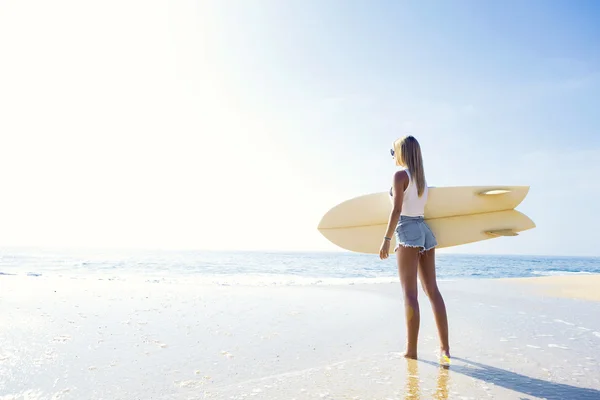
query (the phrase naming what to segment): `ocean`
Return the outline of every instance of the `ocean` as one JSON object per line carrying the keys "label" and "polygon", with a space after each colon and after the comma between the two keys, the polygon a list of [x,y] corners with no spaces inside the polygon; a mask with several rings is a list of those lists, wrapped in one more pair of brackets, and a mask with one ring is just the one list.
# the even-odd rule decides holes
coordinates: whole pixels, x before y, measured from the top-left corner
{"label": "ocean", "polygon": [[[12,276],[47,277],[82,279],[135,280],[156,282],[183,281],[205,284],[228,285],[318,285],[393,282],[398,280],[395,255],[382,262],[377,256],[351,253],[283,252],[223,252],[201,251],[58,251],[27,249],[0,249],[0,279]],[[488,255],[463,255],[439,253],[437,257],[437,276],[442,280],[524,277],[600,273],[600,258],[532,256]]]}

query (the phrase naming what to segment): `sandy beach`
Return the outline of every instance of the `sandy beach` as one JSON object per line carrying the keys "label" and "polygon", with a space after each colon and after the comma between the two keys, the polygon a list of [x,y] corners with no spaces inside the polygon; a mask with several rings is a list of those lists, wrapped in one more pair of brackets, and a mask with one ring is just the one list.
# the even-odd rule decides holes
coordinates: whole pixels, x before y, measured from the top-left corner
{"label": "sandy beach", "polygon": [[600,301],[600,275],[595,274],[569,275],[567,276],[548,276],[536,278],[525,278],[509,279],[509,281],[529,286],[534,294],[545,296],[554,296],[577,299],[596,301]]}
{"label": "sandy beach", "polygon": [[592,301],[599,277],[587,275],[516,280],[467,280],[445,281],[440,284],[448,306],[453,360],[449,369],[440,368],[436,358],[437,337],[428,301],[421,292],[420,301],[422,316],[418,362],[402,359],[404,339],[400,284],[281,286],[231,286],[201,285],[191,279],[168,283],[16,276],[0,276],[0,400],[43,399],[299,399],[600,399],[600,303]]}

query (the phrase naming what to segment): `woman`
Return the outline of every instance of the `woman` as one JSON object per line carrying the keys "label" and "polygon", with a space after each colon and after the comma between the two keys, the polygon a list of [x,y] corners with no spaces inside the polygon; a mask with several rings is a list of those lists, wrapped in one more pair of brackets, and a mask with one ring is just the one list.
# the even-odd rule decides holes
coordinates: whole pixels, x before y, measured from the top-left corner
{"label": "woman", "polygon": [[394,142],[394,149],[391,151],[397,165],[404,168],[394,174],[392,187],[390,191],[393,200],[393,204],[388,223],[386,234],[380,249],[380,259],[388,259],[392,235],[395,231],[397,245],[395,249],[400,279],[403,288],[407,331],[407,345],[405,357],[417,359],[417,343],[420,320],[418,299],[417,272],[424,291],[429,298],[434,314],[441,344],[441,357],[448,363],[450,355],[448,337],[448,325],[445,304],[436,282],[435,263],[435,248],[437,241],[424,219],[424,210],[428,194],[428,188],[425,178],[420,145],[414,137],[407,136]]}

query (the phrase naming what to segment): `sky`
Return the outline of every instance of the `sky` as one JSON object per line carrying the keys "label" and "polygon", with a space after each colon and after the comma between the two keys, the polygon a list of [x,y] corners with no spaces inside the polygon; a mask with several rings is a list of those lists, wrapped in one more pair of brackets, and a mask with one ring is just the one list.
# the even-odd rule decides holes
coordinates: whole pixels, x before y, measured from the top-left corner
{"label": "sky", "polygon": [[538,227],[515,238],[502,238],[451,248],[446,252],[554,255],[600,255],[596,232],[600,219],[600,7],[595,1],[531,1],[483,2],[294,0],[212,1],[105,0],[101,2],[22,0],[0,1],[0,246],[89,247],[170,249],[338,251],[315,230],[322,215],[337,203],[359,195],[388,190],[395,167],[388,151],[393,140],[410,133],[421,141],[428,183],[433,186],[478,185],[531,185],[530,193],[518,209],[533,219]]}

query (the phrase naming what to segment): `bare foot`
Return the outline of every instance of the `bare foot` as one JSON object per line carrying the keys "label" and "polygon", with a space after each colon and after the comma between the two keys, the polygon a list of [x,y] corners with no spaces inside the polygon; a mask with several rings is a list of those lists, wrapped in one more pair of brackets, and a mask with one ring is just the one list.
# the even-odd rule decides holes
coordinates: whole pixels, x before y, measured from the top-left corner
{"label": "bare foot", "polygon": [[449,365],[450,363],[450,354],[449,349],[441,349],[440,352],[440,363],[443,365]]}
{"label": "bare foot", "polygon": [[417,352],[415,351],[406,351],[403,353],[403,357],[410,359],[417,359]]}

